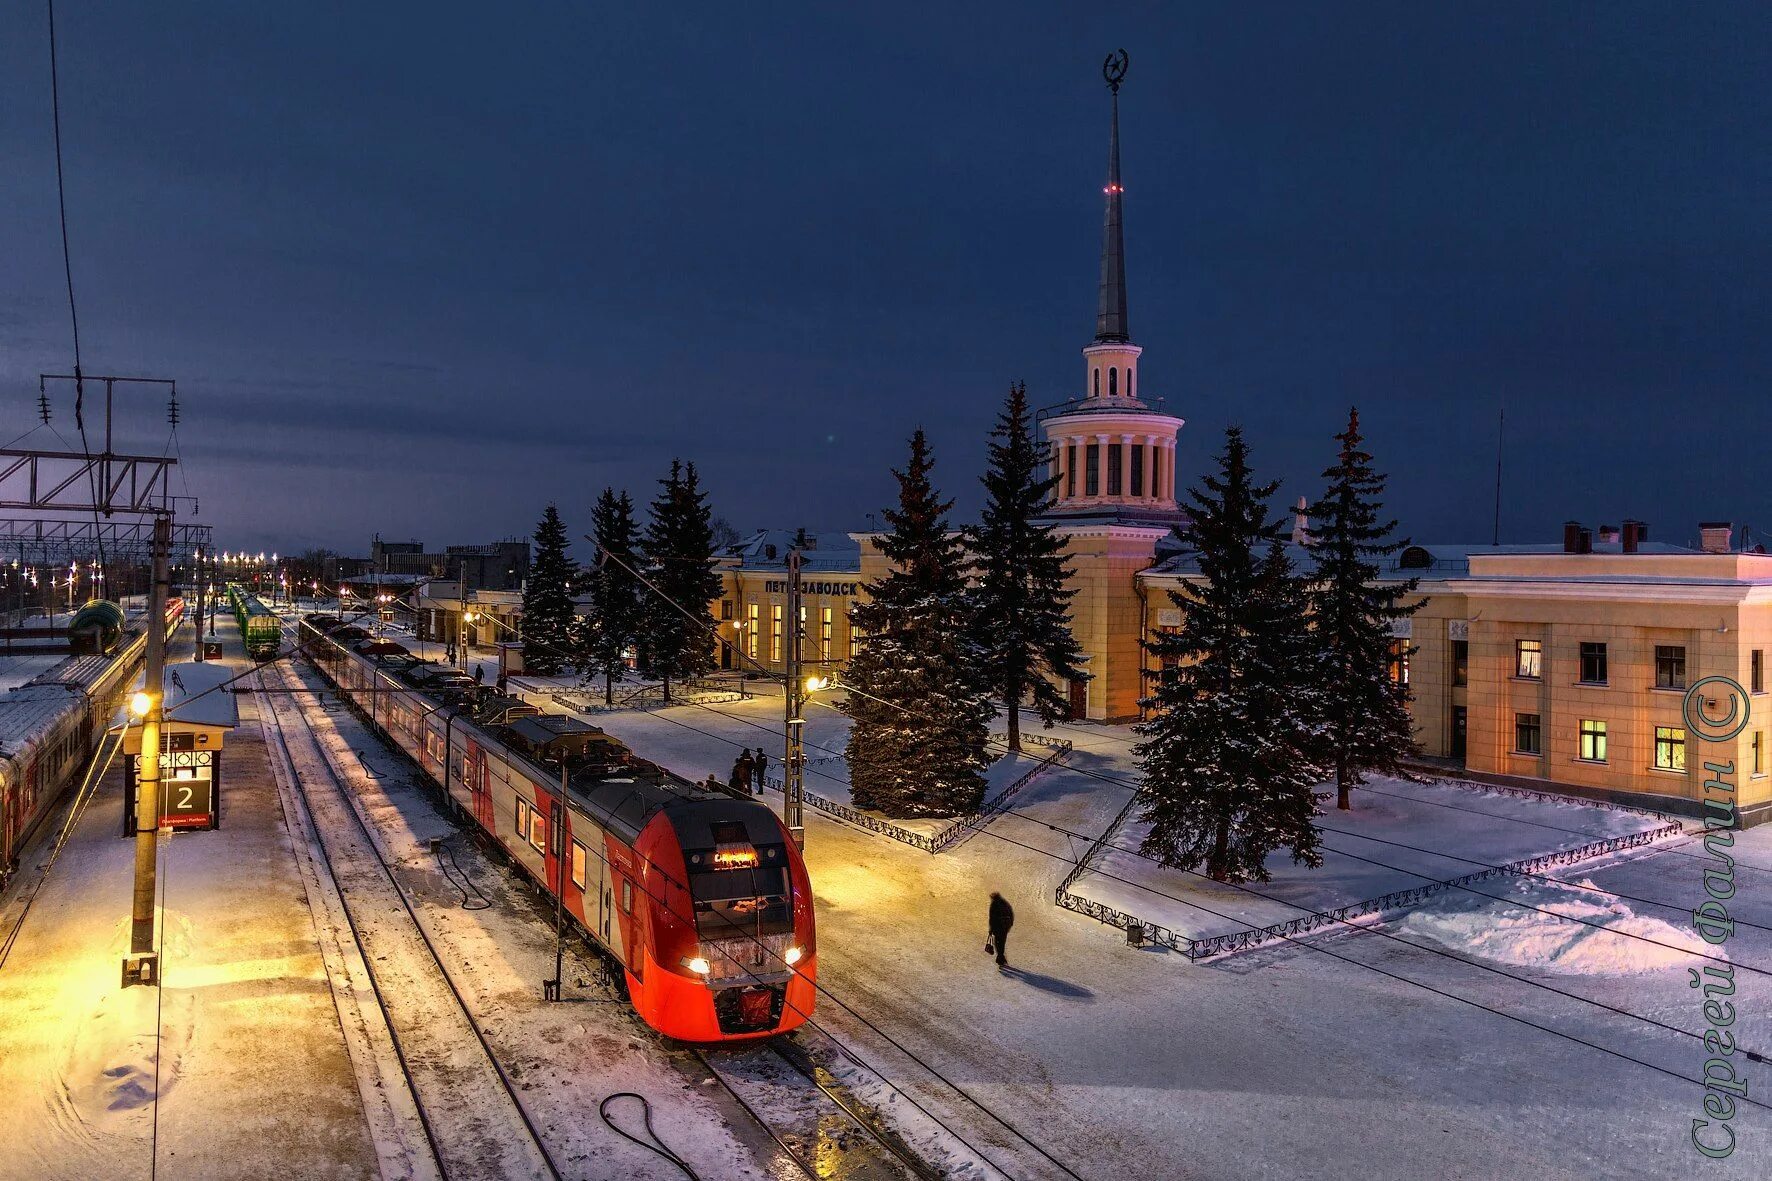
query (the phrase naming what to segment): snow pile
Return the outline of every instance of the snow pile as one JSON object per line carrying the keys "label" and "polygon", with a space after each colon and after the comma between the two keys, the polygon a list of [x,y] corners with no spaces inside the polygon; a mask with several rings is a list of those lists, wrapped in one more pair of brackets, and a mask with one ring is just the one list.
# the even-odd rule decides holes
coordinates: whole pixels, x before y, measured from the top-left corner
{"label": "snow pile", "polygon": [[[1513,893],[1529,907],[1457,890],[1409,915],[1400,925],[1405,933],[1426,936],[1441,945],[1496,962],[1571,974],[1620,976],[1659,971],[1687,964],[1690,954],[1708,954],[1708,948],[1694,933],[1657,918],[1636,915],[1622,900],[1581,888],[1592,881],[1566,884],[1526,879]],[[1486,885],[1484,891],[1500,893],[1506,886]]]}

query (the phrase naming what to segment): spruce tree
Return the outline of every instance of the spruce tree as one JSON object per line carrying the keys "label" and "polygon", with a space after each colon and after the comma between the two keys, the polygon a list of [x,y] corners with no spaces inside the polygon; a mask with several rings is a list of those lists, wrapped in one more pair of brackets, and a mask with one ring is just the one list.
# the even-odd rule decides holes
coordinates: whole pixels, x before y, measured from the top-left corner
{"label": "spruce tree", "polygon": [[554,505],[548,505],[534,535],[535,552],[522,593],[523,611],[521,634],[524,644],[525,670],[543,676],[557,675],[565,667],[571,648],[574,625],[573,589],[577,578],[577,563],[568,555],[566,529]]}
{"label": "spruce tree", "polygon": [[597,566],[586,574],[584,583],[591,609],[583,645],[586,676],[600,675],[604,682],[606,704],[613,704],[613,684],[625,667],[625,651],[635,643],[640,628],[643,596],[648,594],[637,579],[640,559],[636,553],[638,530],[629,495],[605,488],[598,498],[592,513],[594,535],[599,552]]}
{"label": "spruce tree", "polygon": [[929,477],[933,465],[923,431],[912,435],[908,468],[893,472],[899,483],[899,505],[883,514],[890,530],[875,542],[890,563],[890,572],[866,587],[867,597],[852,609],[852,625],[860,630],[863,642],[843,678],[851,688],[844,707],[853,720],[846,752],[854,804],[896,817],[949,816],[975,811],[984,796],[990,707],[980,670],[982,651],[973,636],[963,545],[946,523],[951,502],[940,501]]}
{"label": "spruce tree", "polygon": [[[1382,499],[1386,478],[1372,467],[1372,456],[1364,450],[1356,409],[1351,409],[1347,428],[1335,437],[1340,444],[1336,463],[1322,474],[1329,483],[1321,499],[1310,509],[1314,531],[1308,541],[1314,567],[1310,597],[1320,685],[1323,689],[1325,740],[1334,770],[1338,809],[1350,809],[1350,791],[1369,772],[1392,775],[1406,774],[1401,762],[1416,751],[1406,685],[1392,681],[1393,623],[1409,618],[1422,604],[1405,602],[1419,587],[1416,579],[1379,582],[1380,562],[1407,544],[1406,540],[1392,540],[1397,521],[1382,519]],[[1412,652],[1405,642],[1402,659]]]}
{"label": "spruce tree", "polygon": [[1152,825],[1141,849],[1166,864],[1189,870],[1202,865],[1218,881],[1267,880],[1266,858],[1275,848],[1289,847],[1296,862],[1320,865],[1314,785],[1322,778],[1318,710],[1310,687],[1304,589],[1279,539],[1278,520],[1269,517],[1268,502],[1276,483],[1255,484],[1240,429],[1230,428],[1219,471],[1188,492],[1191,519],[1183,534],[1198,562],[1200,578],[1170,597],[1183,616],[1180,630],[1155,637],[1147,646],[1161,664],[1136,752],[1141,761],[1148,804],[1141,817]]}
{"label": "spruce tree", "polygon": [[707,673],[714,666],[714,619],[708,607],[720,594],[722,583],[714,568],[710,510],[694,464],[673,460],[669,477],[660,481],[662,491],[653,504],[643,545],[655,591],[644,594],[641,632],[649,670],[662,681],[665,701],[669,702],[671,683]]}
{"label": "spruce tree", "polygon": [[1039,519],[1050,508],[1058,477],[1048,474],[1045,450],[1034,440],[1024,383],[1013,384],[989,444],[989,471],[982,477],[987,499],[978,526],[969,532],[976,565],[976,624],[992,689],[1003,697],[1010,751],[1020,752],[1020,704],[1028,698],[1047,728],[1068,714],[1068,701],[1054,679],[1085,680],[1082,649],[1070,628],[1069,601],[1077,591],[1068,585],[1071,573],[1063,552],[1064,540]]}

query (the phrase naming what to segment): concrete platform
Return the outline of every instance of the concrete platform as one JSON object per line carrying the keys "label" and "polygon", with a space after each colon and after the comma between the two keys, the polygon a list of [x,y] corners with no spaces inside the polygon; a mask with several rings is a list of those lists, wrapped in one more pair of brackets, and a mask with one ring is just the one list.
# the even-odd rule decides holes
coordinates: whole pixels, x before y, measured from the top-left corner
{"label": "concrete platform", "polygon": [[[0,1106],[13,1130],[0,1157],[0,1179],[148,1176],[152,1164],[167,1176],[365,1177],[377,1173],[376,1157],[251,699],[242,697],[242,723],[229,742],[220,829],[161,837],[162,988],[120,988],[120,965],[128,940],[133,851],[121,832],[121,756],[106,775],[33,903],[0,975]],[[60,822],[42,837],[0,907],[0,930],[9,932],[36,885]],[[245,668],[232,619],[222,617],[217,630],[236,670]],[[188,659],[192,640],[187,629],[173,656]]]}

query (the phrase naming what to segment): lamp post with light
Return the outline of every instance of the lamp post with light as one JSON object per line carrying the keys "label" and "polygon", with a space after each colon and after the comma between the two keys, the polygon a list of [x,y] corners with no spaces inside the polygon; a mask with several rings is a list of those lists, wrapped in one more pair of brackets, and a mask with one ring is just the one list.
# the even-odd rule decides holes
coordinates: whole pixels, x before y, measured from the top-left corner
{"label": "lamp post with light", "polygon": [[135,803],[135,862],[130,953],[123,963],[123,985],[158,983],[158,955],[154,947],[161,732],[165,654],[164,623],[168,593],[171,517],[158,514],[154,519],[153,568],[148,617],[149,638],[147,643],[143,690],[131,696],[131,712],[142,721],[142,742]]}

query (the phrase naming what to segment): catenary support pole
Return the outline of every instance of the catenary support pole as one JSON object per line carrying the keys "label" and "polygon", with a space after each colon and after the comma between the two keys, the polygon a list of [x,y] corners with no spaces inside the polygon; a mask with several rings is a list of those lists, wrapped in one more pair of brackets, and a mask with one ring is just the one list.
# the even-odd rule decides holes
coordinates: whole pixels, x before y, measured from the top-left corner
{"label": "catenary support pole", "polygon": [[802,640],[802,555],[798,547],[790,550],[787,559],[789,578],[787,609],[788,642],[786,652],[784,779],[784,822],[797,846],[804,847],[803,800],[804,783],[803,708],[805,688],[801,648]]}
{"label": "catenary support pole", "polygon": [[123,984],[158,984],[158,957],[154,947],[161,734],[165,656],[165,617],[168,594],[171,520],[166,514],[154,517],[151,589],[149,599],[144,685],[148,705],[142,719],[140,767],[136,784],[135,861],[130,953],[123,966]]}

